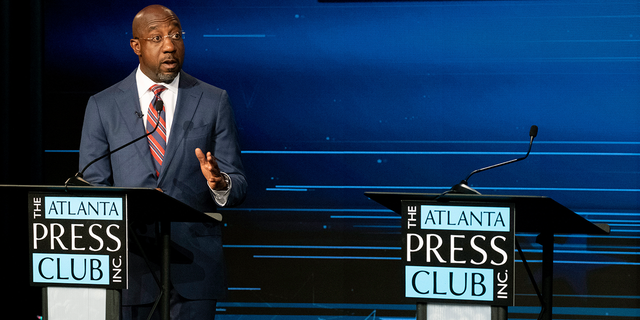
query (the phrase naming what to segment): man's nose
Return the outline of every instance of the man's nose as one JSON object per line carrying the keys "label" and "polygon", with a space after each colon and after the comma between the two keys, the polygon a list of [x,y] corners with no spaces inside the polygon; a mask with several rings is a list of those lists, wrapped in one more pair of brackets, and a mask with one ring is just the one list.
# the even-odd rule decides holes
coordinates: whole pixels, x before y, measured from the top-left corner
{"label": "man's nose", "polygon": [[175,52],[176,50],[176,46],[173,40],[172,40],[168,37],[164,37],[162,41],[162,51],[165,52]]}

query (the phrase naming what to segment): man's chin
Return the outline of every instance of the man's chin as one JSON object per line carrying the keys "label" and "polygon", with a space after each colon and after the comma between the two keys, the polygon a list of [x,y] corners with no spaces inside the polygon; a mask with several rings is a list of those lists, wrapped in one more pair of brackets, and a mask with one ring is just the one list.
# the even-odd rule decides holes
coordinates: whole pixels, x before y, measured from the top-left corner
{"label": "man's chin", "polygon": [[176,78],[179,73],[179,71],[175,71],[177,72],[172,72],[158,73],[157,75],[159,80],[164,83],[170,83]]}

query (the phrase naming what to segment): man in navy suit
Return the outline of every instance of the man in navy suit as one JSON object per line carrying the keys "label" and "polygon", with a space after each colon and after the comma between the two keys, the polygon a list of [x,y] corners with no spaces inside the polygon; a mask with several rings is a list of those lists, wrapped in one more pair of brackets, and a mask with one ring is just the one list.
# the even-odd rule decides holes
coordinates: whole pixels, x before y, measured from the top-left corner
{"label": "man in navy suit", "polygon": [[[144,134],[149,106],[156,99],[163,100],[164,108],[166,145],[161,164],[154,168],[154,159],[149,142],[143,139],[90,166],[85,172],[84,179],[96,185],[156,188],[202,212],[214,212],[218,206],[232,206],[240,204],[245,198],[247,184],[241,159],[234,116],[226,91],[200,81],[181,70],[184,54],[181,24],[176,14],[164,6],[152,5],[141,10],[132,21],[133,37],[130,41],[130,46],[139,58],[139,67],[122,81],[90,98],[86,108],[80,148],[80,168],[106,153]],[[189,260],[171,264],[171,319],[213,319],[216,301],[224,296],[226,291],[220,224],[213,221],[206,223],[172,223],[170,236],[177,246],[187,251]],[[140,256],[130,253],[129,268],[129,288],[122,292],[124,319],[147,318],[145,312],[160,292],[151,272]],[[150,88],[157,83],[165,87],[161,93],[154,93]],[[144,227],[136,232],[144,233]]]}

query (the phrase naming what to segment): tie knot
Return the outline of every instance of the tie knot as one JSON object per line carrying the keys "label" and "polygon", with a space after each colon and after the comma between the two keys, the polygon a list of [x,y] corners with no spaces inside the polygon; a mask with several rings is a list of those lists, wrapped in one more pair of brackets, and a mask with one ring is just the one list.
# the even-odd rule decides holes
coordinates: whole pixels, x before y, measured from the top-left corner
{"label": "tie knot", "polygon": [[164,91],[168,89],[165,86],[157,84],[155,84],[151,86],[150,89],[154,94],[156,96],[159,98],[161,97],[159,95]]}

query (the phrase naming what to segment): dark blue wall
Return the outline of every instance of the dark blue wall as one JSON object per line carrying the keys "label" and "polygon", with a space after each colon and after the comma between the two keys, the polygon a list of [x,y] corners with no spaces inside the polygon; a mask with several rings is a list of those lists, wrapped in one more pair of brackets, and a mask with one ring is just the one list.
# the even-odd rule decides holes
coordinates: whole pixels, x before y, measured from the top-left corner
{"label": "dark blue wall", "polygon": [[[443,192],[474,169],[521,156],[526,152],[529,128],[533,123],[541,128],[528,160],[474,176],[469,183],[484,194],[546,195],[593,221],[611,224],[611,236],[561,236],[556,247],[555,311],[557,319],[630,319],[640,317],[639,259],[640,239],[640,6],[637,1],[460,1],[319,3],[314,1],[165,1],[179,16],[186,34],[186,72],[229,91],[233,100],[250,187],[248,199],[242,207],[225,211],[225,238],[231,289],[229,299],[219,304],[221,319],[234,319],[243,314],[266,319],[335,317],[361,319],[371,316],[412,317],[416,306],[401,299],[399,216],[363,196],[364,191]],[[77,170],[77,151],[84,107],[89,96],[127,76],[138,64],[129,44],[132,17],[147,4],[113,0],[99,5],[86,1],[45,1],[44,124],[56,133],[44,137],[46,182],[60,184]],[[540,305],[519,261],[516,306],[509,309],[511,319],[535,319]],[[538,281],[540,277],[540,246],[535,243],[535,234],[518,234]],[[56,125],[56,110],[64,110],[65,126]]]}

